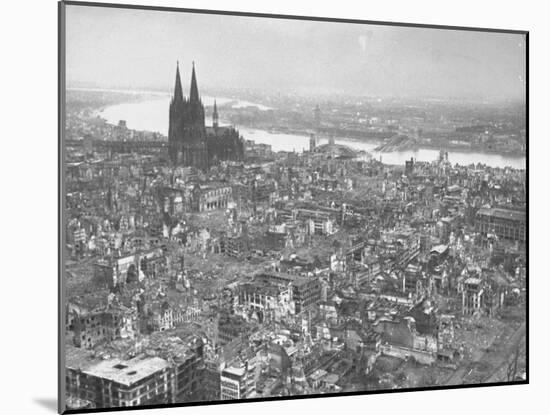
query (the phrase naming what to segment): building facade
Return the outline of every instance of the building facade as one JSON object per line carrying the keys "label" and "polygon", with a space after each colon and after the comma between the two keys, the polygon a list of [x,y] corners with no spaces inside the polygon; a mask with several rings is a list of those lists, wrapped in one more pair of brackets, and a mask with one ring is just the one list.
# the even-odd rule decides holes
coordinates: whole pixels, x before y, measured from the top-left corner
{"label": "building facade", "polygon": [[278,286],[289,289],[289,300],[294,303],[295,314],[298,314],[308,309],[319,302],[321,298],[321,284],[318,278],[312,277],[306,277],[282,273],[269,272],[271,273],[261,273],[255,276],[254,283],[261,284],[269,284],[273,286]]}
{"label": "building facade", "polygon": [[526,212],[499,208],[482,208],[478,210],[475,219],[475,225],[476,231],[486,233],[493,233],[505,239],[516,240],[524,243],[526,239]]}
{"label": "building facade", "polygon": [[107,309],[75,316],[72,323],[74,330],[74,334],[73,341],[76,346],[90,349],[101,343],[110,342],[117,339],[130,338],[134,339],[138,331],[137,316],[135,311],[124,307],[118,308],[109,307]]}
{"label": "building facade", "polygon": [[90,402],[95,408],[126,407],[151,404],[174,402],[174,389],[172,385],[174,381],[174,374],[167,361],[157,357],[147,357],[142,359],[138,358],[129,360],[111,359],[97,362],[85,368],[69,363],[66,370],[66,380],[67,394]]}
{"label": "building facade", "polygon": [[[138,354],[131,358],[115,357],[107,355],[99,356],[95,352],[79,348],[68,348],[66,368],[66,391],[69,398],[87,402],[93,408],[130,407],[144,405],[162,404],[201,400],[204,396],[203,389],[204,366],[203,345],[201,339],[193,338],[186,341],[170,339],[171,351],[165,344],[156,350]],[[158,355],[152,357],[151,352]]]}
{"label": "building facade", "polygon": [[230,185],[221,183],[212,183],[201,186],[197,184],[193,191],[193,211],[202,212],[223,209],[227,209],[233,199],[232,192],[232,188]]}
{"label": "building facade", "polygon": [[254,397],[256,392],[256,366],[255,357],[253,357],[243,362],[243,361],[236,362],[230,366],[222,370],[220,377],[220,396],[221,400],[227,400],[244,399]]}

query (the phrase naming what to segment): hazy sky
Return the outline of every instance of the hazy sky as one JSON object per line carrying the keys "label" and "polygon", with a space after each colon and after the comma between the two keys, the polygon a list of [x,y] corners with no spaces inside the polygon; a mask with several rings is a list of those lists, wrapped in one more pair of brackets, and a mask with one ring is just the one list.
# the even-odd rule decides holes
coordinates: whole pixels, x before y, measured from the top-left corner
{"label": "hazy sky", "polygon": [[67,79],[69,86],[77,84],[104,87],[172,89],[174,80],[176,59],[180,61],[184,88],[189,84],[191,61],[195,61],[199,87],[267,88],[286,92],[311,93],[337,93],[360,95],[507,98],[523,97],[525,93],[525,42],[522,35],[321,22],[152,11],[76,6],[67,6]]}

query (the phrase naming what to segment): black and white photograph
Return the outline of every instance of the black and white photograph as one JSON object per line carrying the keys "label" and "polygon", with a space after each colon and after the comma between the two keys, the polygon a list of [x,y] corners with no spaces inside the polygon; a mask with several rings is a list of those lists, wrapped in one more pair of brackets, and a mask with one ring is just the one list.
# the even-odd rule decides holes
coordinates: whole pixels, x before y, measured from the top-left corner
{"label": "black and white photograph", "polygon": [[60,411],[70,413],[91,411],[377,394],[401,391],[422,391],[426,398],[439,389],[528,384],[529,265],[528,260],[528,72],[529,32],[502,28],[453,27],[349,19],[69,2],[59,2],[60,197],[59,250]]}

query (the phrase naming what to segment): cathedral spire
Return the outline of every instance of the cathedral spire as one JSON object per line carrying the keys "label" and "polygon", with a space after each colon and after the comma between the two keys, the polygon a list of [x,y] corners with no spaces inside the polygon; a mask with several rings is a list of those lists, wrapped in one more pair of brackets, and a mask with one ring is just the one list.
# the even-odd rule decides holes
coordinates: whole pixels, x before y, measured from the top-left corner
{"label": "cathedral spire", "polygon": [[212,117],[213,121],[213,127],[216,128],[218,127],[218,122],[219,118],[217,108],[217,104],[215,99],[214,104],[213,113]]}
{"label": "cathedral spire", "polygon": [[196,78],[194,61],[193,60],[192,67],[192,75],[191,79],[190,96],[189,98],[190,102],[198,102],[199,100],[199,96],[197,83]]}
{"label": "cathedral spire", "polygon": [[174,101],[184,102],[183,101],[183,94],[181,81],[179,69],[179,61],[177,61],[176,78],[174,92],[174,97],[173,95]]}

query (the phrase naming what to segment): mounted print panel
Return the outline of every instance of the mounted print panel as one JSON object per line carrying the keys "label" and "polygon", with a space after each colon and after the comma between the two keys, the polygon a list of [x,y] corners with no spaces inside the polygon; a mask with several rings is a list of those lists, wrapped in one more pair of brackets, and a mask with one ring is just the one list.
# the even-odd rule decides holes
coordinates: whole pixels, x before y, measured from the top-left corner
{"label": "mounted print panel", "polygon": [[528,221],[527,32],[320,18],[68,2],[60,2],[60,336],[59,411],[68,413],[129,408],[145,408],[479,386],[527,383]]}

